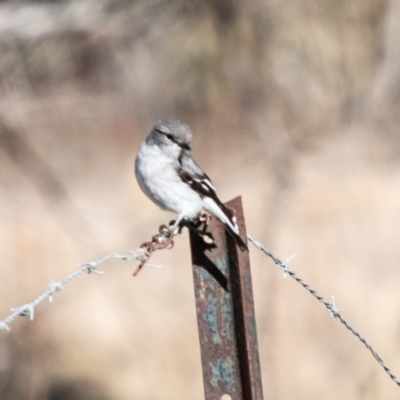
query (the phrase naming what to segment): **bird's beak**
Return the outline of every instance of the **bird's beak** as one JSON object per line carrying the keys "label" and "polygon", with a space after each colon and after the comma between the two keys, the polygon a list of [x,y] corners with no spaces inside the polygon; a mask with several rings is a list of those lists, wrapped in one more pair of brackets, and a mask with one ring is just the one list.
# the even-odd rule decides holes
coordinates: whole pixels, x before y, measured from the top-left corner
{"label": "bird's beak", "polygon": [[181,148],[187,150],[189,150],[190,152],[191,149],[189,145],[184,143],[180,145]]}

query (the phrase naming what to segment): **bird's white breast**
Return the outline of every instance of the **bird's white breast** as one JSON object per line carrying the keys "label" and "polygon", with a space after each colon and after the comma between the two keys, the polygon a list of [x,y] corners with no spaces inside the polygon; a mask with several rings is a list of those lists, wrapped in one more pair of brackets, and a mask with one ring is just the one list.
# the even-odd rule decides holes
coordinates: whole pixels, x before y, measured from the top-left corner
{"label": "bird's white breast", "polygon": [[166,154],[157,145],[150,145],[145,142],[141,146],[135,164],[135,173],[139,184],[144,193],[155,203],[160,207],[180,214],[184,213],[188,218],[195,218],[202,211],[202,200],[199,195],[183,182],[177,172],[179,165],[178,160],[170,155]]}

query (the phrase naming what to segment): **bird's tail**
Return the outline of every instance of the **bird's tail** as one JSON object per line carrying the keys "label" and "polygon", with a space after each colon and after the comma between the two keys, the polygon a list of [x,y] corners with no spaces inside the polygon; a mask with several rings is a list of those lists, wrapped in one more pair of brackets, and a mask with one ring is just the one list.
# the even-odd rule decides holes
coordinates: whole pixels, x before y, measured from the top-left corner
{"label": "bird's tail", "polygon": [[224,224],[226,229],[235,241],[241,251],[248,251],[248,247],[240,236],[239,232],[235,219],[231,210],[227,208],[224,204],[217,199],[218,205],[215,200],[206,197],[203,201],[205,206],[205,210],[220,220]]}
{"label": "bird's tail", "polygon": [[248,247],[238,233],[229,226],[230,225],[225,224],[226,229],[231,236],[235,241],[241,251],[248,251]]}

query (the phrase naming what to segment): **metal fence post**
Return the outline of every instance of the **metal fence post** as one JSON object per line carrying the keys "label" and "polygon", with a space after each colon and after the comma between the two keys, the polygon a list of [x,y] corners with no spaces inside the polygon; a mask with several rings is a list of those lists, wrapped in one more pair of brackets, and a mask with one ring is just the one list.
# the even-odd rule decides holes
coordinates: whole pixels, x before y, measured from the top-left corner
{"label": "metal fence post", "polygon": [[[204,387],[206,400],[220,400],[224,394],[229,395],[232,400],[262,400],[263,398],[255,318],[250,270],[249,256],[247,252],[241,252],[218,220],[212,217],[207,229],[213,236],[215,244],[209,244],[199,235],[191,231],[190,236],[197,315],[202,362]],[[234,209],[241,236],[245,241],[246,233],[241,198],[239,197],[225,204],[230,208]]]}

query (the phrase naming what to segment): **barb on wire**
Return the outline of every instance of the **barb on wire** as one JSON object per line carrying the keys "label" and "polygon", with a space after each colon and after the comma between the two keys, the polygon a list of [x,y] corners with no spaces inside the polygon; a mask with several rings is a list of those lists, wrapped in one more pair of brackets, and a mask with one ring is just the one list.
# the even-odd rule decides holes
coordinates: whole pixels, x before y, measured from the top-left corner
{"label": "barb on wire", "polygon": [[[48,298],[52,303],[53,294],[64,289],[65,284],[85,273],[105,274],[98,270],[98,266],[112,259],[117,259],[128,261],[139,260],[140,264],[132,275],[136,276],[144,266],[156,268],[160,268],[160,266],[146,263],[154,251],[172,247],[174,243],[173,240],[174,236],[179,236],[181,228],[178,232],[172,232],[166,225],[162,225],[159,229],[159,233],[153,236],[151,241],[145,242],[135,251],[129,251],[127,256],[114,253],[107,254],[100,258],[83,264],[76,270],[68,275],[60,281],[55,281],[51,280],[47,289],[30,302],[18,307],[11,309],[12,313],[0,321],[0,331],[5,330],[10,331],[9,325],[19,316],[27,316],[33,321],[36,306]],[[319,301],[325,306],[331,316],[336,318],[365,345],[377,361],[394,382],[400,387],[400,382],[378,354],[372,347],[344,318],[341,314],[341,309],[336,306],[334,297],[333,295],[331,303],[321,296],[288,267],[295,255],[293,255],[283,260],[276,257],[260,243],[247,234],[248,240],[258,249],[263,252],[274,261],[277,267],[281,269],[285,276],[289,275]]]}
{"label": "barb on wire", "polygon": [[325,306],[331,316],[336,318],[355,336],[360,340],[371,353],[377,361],[394,382],[400,387],[400,381],[393,373],[378,354],[360,333],[355,330],[344,318],[341,314],[342,310],[336,307],[334,296],[332,296],[332,301],[328,302],[298,276],[298,275],[288,268],[288,264],[294,256],[289,257],[283,261],[276,257],[259,242],[255,240],[249,235],[247,235],[248,240],[258,249],[264,253],[273,260],[277,267],[283,270],[285,274],[289,275]]}
{"label": "barb on wire", "polygon": [[99,265],[113,259],[117,259],[127,261],[139,260],[141,262],[133,274],[136,276],[143,266],[154,267],[161,267],[150,264],[146,264],[152,253],[157,250],[173,246],[173,233],[163,224],[159,229],[159,233],[153,236],[151,241],[143,243],[136,251],[129,251],[127,255],[122,255],[115,253],[108,254],[98,259],[87,262],[78,267],[78,269],[68,275],[60,281],[55,281],[51,280],[47,289],[30,302],[18,307],[11,309],[12,313],[0,321],[0,331],[5,330],[10,331],[10,323],[20,316],[28,316],[32,321],[34,318],[34,314],[36,306],[48,298],[52,303],[54,293],[64,290],[65,284],[85,273],[92,274],[92,273],[101,275],[105,272],[97,270]]}

